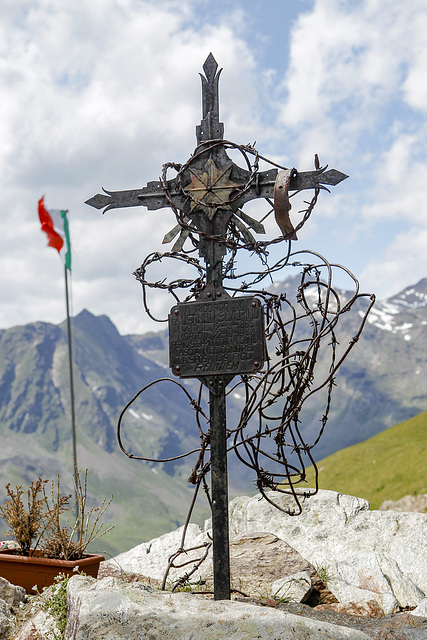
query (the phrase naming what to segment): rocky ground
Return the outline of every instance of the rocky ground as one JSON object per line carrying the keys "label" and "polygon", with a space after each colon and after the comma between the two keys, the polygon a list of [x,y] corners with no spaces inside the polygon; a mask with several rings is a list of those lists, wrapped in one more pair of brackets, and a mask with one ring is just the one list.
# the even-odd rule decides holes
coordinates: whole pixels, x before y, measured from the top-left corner
{"label": "rocky ground", "polygon": [[[230,503],[230,560],[233,592],[231,601],[214,601],[212,594],[212,561],[210,543],[210,521],[201,529],[196,525],[190,525],[183,546],[186,551],[178,556],[167,577],[165,591],[160,590],[170,556],[182,545],[182,528],[143,544],[101,565],[98,580],[76,575],[70,580],[67,598],[68,619],[65,640],[145,638],[168,640],[235,640],[239,639],[286,640],[291,638],[337,640],[427,640],[427,514],[390,511],[370,511],[366,501],[328,491],[320,491],[318,495],[304,502],[302,515],[293,519],[259,498],[238,498]],[[48,621],[44,612],[28,620],[19,633],[13,623],[13,614],[18,608],[20,594],[12,596],[9,584],[9,601],[5,601],[5,614],[0,614],[0,639],[35,640],[37,633],[49,640]],[[270,494],[284,507],[287,496]]]}

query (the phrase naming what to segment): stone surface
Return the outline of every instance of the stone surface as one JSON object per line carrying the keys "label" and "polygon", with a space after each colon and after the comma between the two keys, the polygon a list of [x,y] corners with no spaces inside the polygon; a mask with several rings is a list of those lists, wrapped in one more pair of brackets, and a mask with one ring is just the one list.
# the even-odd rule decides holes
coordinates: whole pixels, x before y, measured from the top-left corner
{"label": "stone surface", "polygon": [[287,605],[279,605],[288,611],[305,617],[329,622],[331,624],[337,624],[343,626],[347,626],[361,630],[370,638],[381,640],[426,640],[427,636],[427,619],[418,618],[407,612],[403,612],[386,616],[381,618],[373,618],[366,616],[356,615],[342,611],[337,612],[325,607],[320,610],[317,608],[311,608],[304,604],[291,604]]}
{"label": "stone surface", "polygon": [[420,603],[411,613],[416,616],[419,616],[427,618],[427,597],[420,602]]}
{"label": "stone surface", "polygon": [[376,554],[371,552],[349,556],[338,562],[330,562],[328,569],[331,575],[328,584],[340,603],[364,603],[374,600],[385,612],[389,613],[399,610],[398,601],[390,587],[390,583],[382,572]]}
{"label": "stone surface", "polygon": [[129,583],[136,582],[141,582],[157,587],[161,587],[162,581],[158,579],[143,575],[137,572],[130,571],[126,571],[111,563],[107,562],[103,562],[100,566],[97,577],[101,579],[105,577],[114,577]]}
{"label": "stone surface", "polygon": [[381,618],[385,617],[383,609],[374,601],[367,601],[369,602],[358,603],[352,602],[345,604],[340,603],[322,604],[315,607],[316,611],[323,611],[327,610],[359,616],[374,618]]}
{"label": "stone surface", "polygon": [[416,496],[412,495],[407,495],[396,501],[388,500],[383,502],[380,507],[380,510],[390,510],[400,512],[412,512],[427,513],[427,494],[421,494]]}
{"label": "stone surface", "polygon": [[19,546],[17,542],[13,540],[8,540],[10,541],[0,541],[0,550],[4,550],[2,551],[9,549],[13,550],[15,549],[19,549]]}
{"label": "stone surface", "polygon": [[[297,517],[291,517],[276,509],[258,496],[237,498],[230,503],[231,564],[233,586],[250,595],[253,605],[262,603],[303,617],[363,631],[367,637],[385,640],[427,640],[427,570],[426,543],[427,515],[418,513],[403,513],[388,511],[369,511],[369,505],[365,500],[328,491],[320,491],[318,496],[303,500],[303,513]],[[113,573],[112,562],[118,563],[127,570],[123,575],[129,580],[143,579],[158,585],[166,567],[167,559],[180,545],[182,533],[181,529],[142,545],[103,565]],[[307,578],[310,574],[312,591],[306,604],[291,603],[280,589],[285,581],[297,583]],[[187,547],[202,545],[209,541],[210,521],[206,522],[204,531],[195,525],[191,525],[186,542]],[[204,582],[201,588],[211,588],[211,554],[191,580]],[[269,494],[278,499],[280,506],[285,507],[290,499],[282,494]],[[200,551],[184,556],[191,561],[184,570],[191,568]],[[393,613],[400,608],[414,609],[409,613]],[[321,584],[317,570],[327,583],[329,591]],[[320,603],[332,605],[311,608]],[[286,575],[281,574],[282,566],[286,566]],[[300,594],[290,599],[306,598]],[[240,598],[246,606],[248,598]]]}
{"label": "stone surface", "polygon": [[0,640],[2,640],[7,637],[7,634],[10,627],[11,619],[11,615],[8,607],[6,602],[0,598]]}
{"label": "stone surface", "polygon": [[[256,532],[230,540],[230,567],[232,588],[251,596],[260,597],[272,597],[278,589],[284,597],[297,601],[304,601],[309,597],[312,590],[311,575],[314,581],[317,577],[314,567],[308,562],[294,549],[275,535]],[[181,540],[182,528],[133,549],[101,564],[99,577],[111,576],[122,577],[129,582],[139,579],[155,586],[160,585],[167,566],[168,559],[177,549]],[[211,550],[198,571],[191,576],[191,584],[201,583],[203,590],[213,590],[212,555]],[[179,559],[178,563],[191,561],[180,570],[170,571],[169,584],[190,570],[200,554],[200,550],[190,551]],[[186,539],[186,548],[202,545],[209,541],[207,534],[193,524]]]}
{"label": "stone surface", "polygon": [[52,617],[47,613],[43,611],[40,611],[25,622],[13,640],[58,640],[59,636],[59,631]]}
{"label": "stone surface", "polygon": [[26,599],[26,593],[24,588],[12,584],[4,578],[0,576],[0,598],[5,601],[8,607],[10,608],[15,606],[22,602]]}
{"label": "stone surface", "polygon": [[67,605],[70,612],[64,640],[116,640],[134,638],[145,638],[151,640],[291,640],[367,640],[369,636],[357,629],[332,624],[315,619],[306,618],[277,609],[227,601],[214,601],[206,597],[185,593],[162,592],[140,583],[126,584],[110,577],[99,580],[75,575],[69,582],[67,593]]}
{"label": "stone surface", "polygon": [[13,621],[13,608],[26,599],[26,595],[25,590],[21,587],[13,585],[4,578],[0,576],[0,640],[7,637]]}
{"label": "stone surface", "polygon": [[[285,542],[270,534],[255,532],[254,533],[238,537],[230,541],[230,567],[232,587],[250,596],[267,597],[274,597],[276,591],[280,591],[283,596],[297,602],[305,601],[309,596],[312,590],[311,577],[315,572],[314,568],[296,551]],[[213,589],[212,560],[210,555],[208,562],[201,566],[200,571],[201,578],[209,589]]]}
{"label": "stone surface", "polygon": [[[169,557],[176,552],[181,545],[183,526],[173,531],[150,541],[139,545],[127,552],[121,554],[110,560],[101,563],[100,570],[100,576],[110,573],[110,569],[142,575],[162,582],[168,563]],[[209,542],[208,534],[202,531],[196,524],[189,524],[184,545],[187,549],[201,546],[202,554],[204,549],[203,545]],[[187,552],[185,557],[186,561],[196,561],[200,556],[200,549]],[[184,571],[172,569],[169,575],[169,580],[174,582]],[[194,578],[195,582],[201,578],[198,573]]]}
{"label": "stone surface", "polygon": [[[303,513],[297,517],[290,516],[276,509],[259,496],[237,498],[230,503],[230,535],[239,535],[261,530],[274,534],[297,550],[303,557],[316,567],[325,567],[330,575],[328,586],[340,602],[363,601],[375,600],[388,615],[400,607],[416,607],[427,595],[427,515],[418,513],[400,513],[389,511],[369,511],[369,504],[365,500],[322,489],[317,495],[303,500]],[[282,507],[292,506],[293,500],[291,496],[270,492],[270,496]]]}
{"label": "stone surface", "polygon": [[310,573],[309,571],[303,571],[286,576],[274,581],[271,586],[271,591],[273,599],[283,600],[291,602],[304,602],[308,600],[312,590],[312,585]]}

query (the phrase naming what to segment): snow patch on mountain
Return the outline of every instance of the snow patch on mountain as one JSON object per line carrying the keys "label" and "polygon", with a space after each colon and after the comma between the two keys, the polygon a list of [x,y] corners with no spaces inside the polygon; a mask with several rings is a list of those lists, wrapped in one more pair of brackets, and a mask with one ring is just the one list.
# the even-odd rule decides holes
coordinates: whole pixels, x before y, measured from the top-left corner
{"label": "snow patch on mountain", "polygon": [[[367,322],[382,330],[388,331],[394,334],[401,334],[407,342],[412,338],[408,333],[414,326],[415,323],[408,321],[408,316],[416,317],[411,313],[423,307],[427,307],[427,279],[424,279],[416,285],[407,289],[387,300],[378,302],[376,304],[371,311]],[[426,320],[421,322],[422,325],[427,324]]]}
{"label": "snow patch on mountain", "polygon": [[414,288],[404,290],[401,294],[399,294],[392,299],[399,305],[408,309],[416,309],[427,305],[427,294]]}

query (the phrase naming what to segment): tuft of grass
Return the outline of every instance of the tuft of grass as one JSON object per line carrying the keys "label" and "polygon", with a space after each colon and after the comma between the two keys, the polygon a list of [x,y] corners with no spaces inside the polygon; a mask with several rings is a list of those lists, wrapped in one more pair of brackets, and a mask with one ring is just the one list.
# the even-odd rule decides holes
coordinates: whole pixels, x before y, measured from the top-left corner
{"label": "tuft of grass", "polygon": [[[370,503],[371,509],[378,509],[384,500],[397,500],[407,495],[417,495],[427,493],[427,412],[423,412],[407,421],[390,428],[363,442],[341,450],[316,463],[319,470],[319,487],[367,499]],[[307,471],[308,486],[314,486],[314,472],[312,466]]]}
{"label": "tuft of grass", "polygon": [[259,599],[262,606],[275,607],[281,604],[289,604],[292,600],[285,594],[281,596],[278,595],[280,588],[273,593],[271,593],[267,590],[264,592],[257,591],[257,596]]}
{"label": "tuft of grass", "polygon": [[320,579],[326,587],[331,578],[331,574],[330,574],[327,566],[321,565],[316,565],[315,568],[316,572]]}

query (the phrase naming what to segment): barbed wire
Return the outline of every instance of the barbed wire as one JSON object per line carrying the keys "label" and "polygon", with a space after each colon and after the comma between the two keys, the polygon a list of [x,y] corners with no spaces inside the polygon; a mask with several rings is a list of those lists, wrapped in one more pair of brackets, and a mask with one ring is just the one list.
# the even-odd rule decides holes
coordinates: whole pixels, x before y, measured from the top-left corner
{"label": "barbed wire", "polygon": [[[309,218],[316,204],[321,190],[329,191],[324,185],[320,185],[314,189],[314,194],[311,200],[303,203],[307,206],[299,211],[303,216],[295,229],[286,236],[263,241],[255,241],[252,235],[236,215],[232,215],[227,227],[227,234],[225,238],[210,234],[198,228],[195,224],[191,224],[191,217],[176,205],[174,196],[179,195],[199,206],[206,208],[206,201],[196,198],[183,182],[192,164],[206,153],[210,153],[217,148],[234,149],[241,153],[248,168],[249,174],[244,185],[235,189],[229,198],[217,202],[209,201],[209,208],[216,209],[228,208],[240,199],[254,184],[257,188],[257,180],[260,159],[275,168],[285,169],[287,168],[260,155],[253,145],[240,145],[227,140],[209,140],[200,144],[194,153],[185,164],[170,162],[164,164],[160,181],[164,191],[168,204],[174,213],[177,223],[182,235],[182,241],[189,239],[194,248],[199,248],[200,239],[216,241],[229,250],[245,249],[256,253],[260,256],[265,253],[266,247],[289,239],[303,227]],[[171,183],[166,176],[171,168],[178,172],[173,181],[174,194],[171,191]],[[315,168],[319,175],[327,169],[327,165],[321,167],[316,154],[315,161]],[[264,219],[274,211],[274,206],[270,198],[265,198],[271,207],[269,211],[263,218]],[[297,195],[300,191],[295,191],[290,197]],[[249,158],[250,154],[254,156],[253,163]],[[179,244],[179,251],[183,247]]]}
{"label": "barbed wire", "polygon": [[[330,414],[337,371],[357,343],[375,299],[374,295],[359,292],[359,283],[352,273],[341,265],[331,264],[318,253],[310,251],[292,251],[292,241],[283,236],[260,242],[247,242],[241,228],[229,219],[226,239],[204,234],[192,224],[175,205],[168,185],[167,172],[172,166],[178,171],[177,188],[183,190],[180,181],[183,173],[197,157],[207,149],[201,148],[184,166],[168,163],[164,166],[162,182],[168,201],[175,214],[178,224],[192,243],[191,249],[149,254],[133,274],[142,286],[144,308],[149,317],[159,322],[168,320],[155,317],[149,308],[148,293],[151,289],[171,294],[175,303],[196,301],[207,284],[206,268],[196,255],[201,236],[226,246],[229,255],[223,266],[223,287],[232,298],[246,291],[259,299],[264,310],[266,343],[268,354],[264,368],[252,375],[239,375],[226,394],[240,401],[240,418],[227,429],[227,449],[253,472],[255,485],[264,499],[289,515],[301,514],[301,498],[313,495],[318,491],[318,471],[312,452],[322,436]],[[194,487],[194,496],[188,512],[179,549],[168,561],[163,587],[172,568],[186,567],[190,563],[176,564],[180,555],[189,551],[185,546],[185,537],[198,493],[202,486],[210,505],[211,499],[207,479],[210,468],[210,429],[207,402],[201,381],[196,398],[183,383],[171,378],[162,378],[145,386],[128,403],[120,415],[117,431],[119,446],[126,455],[133,459],[164,463],[197,456],[188,480]],[[124,446],[121,431],[124,416],[134,401],[155,384],[174,384],[182,391],[194,412],[199,436],[199,446],[170,458],[158,459],[137,455]],[[168,260],[177,261],[194,271],[192,277],[171,279],[151,280],[148,273],[151,266]],[[235,145],[226,141],[214,142],[237,149],[242,153],[251,173],[243,189],[248,189],[256,178],[260,157],[252,147]],[[273,275],[282,274],[285,268],[299,269],[298,284],[293,280],[294,292],[272,291]],[[236,258],[238,249],[249,249],[262,266],[257,270],[237,273]],[[317,431],[310,443],[304,433],[304,412],[308,408],[319,416]],[[193,575],[205,558],[210,548],[208,544],[201,547],[202,554],[175,584],[175,588]],[[344,329],[340,334],[341,318],[352,311],[357,319],[355,334],[348,338]],[[333,285],[334,274],[337,270],[345,273],[352,283],[352,291],[340,290]],[[297,232],[310,217],[317,202],[320,189],[316,187],[313,197],[302,211],[304,217],[296,227]],[[269,265],[269,246],[283,242],[288,247],[281,259]],[[271,490],[293,496],[294,508],[286,508],[276,503]],[[313,466],[314,487],[305,488],[308,466]],[[221,203],[222,207],[236,201],[234,197]],[[255,154],[254,163],[250,163],[249,154]],[[313,396],[321,399],[313,404]],[[205,205],[192,197],[198,205]]]}

